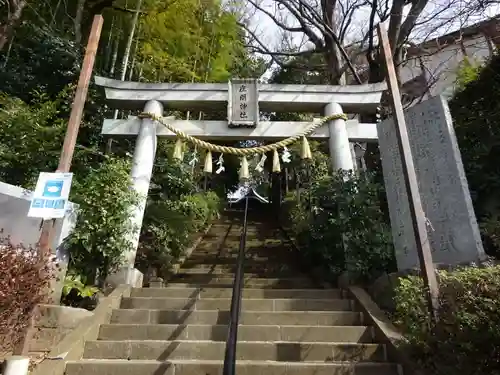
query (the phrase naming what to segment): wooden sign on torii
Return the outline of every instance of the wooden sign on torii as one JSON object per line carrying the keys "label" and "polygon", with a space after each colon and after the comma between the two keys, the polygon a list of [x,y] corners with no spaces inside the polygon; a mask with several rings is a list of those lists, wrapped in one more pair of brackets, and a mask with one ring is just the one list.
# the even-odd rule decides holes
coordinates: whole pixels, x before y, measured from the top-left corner
{"label": "wooden sign on torii", "polygon": [[[169,119],[169,123],[175,128],[187,134],[200,139],[223,140],[274,140],[283,139],[297,134],[310,126],[312,122],[284,121],[259,121],[260,112],[292,112],[321,113],[325,116],[342,113],[352,114],[375,113],[380,103],[382,93],[386,88],[385,83],[350,86],[259,84],[253,79],[235,79],[226,84],[174,83],[145,83],[121,81],[102,77],[95,77],[96,84],[104,88],[108,105],[115,109],[139,110],[162,117],[164,110],[181,110],[200,111],[227,110],[228,115],[226,120],[185,120]],[[141,228],[145,205],[155,158],[157,137],[176,138],[173,133],[160,124],[149,119],[131,116],[126,119],[104,120],[101,134],[116,136],[137,136],[131,175],[134,189],[142,196],[142,202],[133,213],[131,219],[134,225]],[[328,139],[332,166],[334,170],[342,169],[346,170],[355,169],[349,142],[377,142],[377,127],[375,123],[360,123],[356,120],[348,120],[336,119],[318,128],[307,138],[316,139]],[[134,249],[127,257],[129,266],[133,267],[139,236],[138,232],[130,234]]]}

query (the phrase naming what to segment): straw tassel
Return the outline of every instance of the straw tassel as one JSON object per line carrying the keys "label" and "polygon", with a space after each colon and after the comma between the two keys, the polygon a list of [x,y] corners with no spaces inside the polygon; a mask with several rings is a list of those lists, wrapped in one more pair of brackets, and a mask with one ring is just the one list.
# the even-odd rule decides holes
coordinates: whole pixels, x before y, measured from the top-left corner
{"label": "straw tassel", "polygon": [[241,162],[241,166],[239,172],[239,177],[240,181],[248,180],[249,179],[249,175],[248,162],[246,156],[243,156]]}
{"label": "straw tassel", "polygon": [[212,172],[212,154],[210,150],[208,150],[206,154],[204,168],[204,172],[208,174],[211,174]]}
{"label": "straw tassel", "polygon": [[273,158],[272,171],[277,173],[281,172],[281,168],[279,159],[279,155],[277,150],[274,150]]}
{"label": "straw tassel", "polygon": [[302,137],[301,154],[301,159],[306,160],[312,159],[312,155],[309,143],[306,137],[304,137],[306,136]]}
{"label": "straw tassel", "polygon": [[181,161],[183,160],[183,143],[182,139],[178,138],[175,144],[174,152],[172,157],[178,160]]}

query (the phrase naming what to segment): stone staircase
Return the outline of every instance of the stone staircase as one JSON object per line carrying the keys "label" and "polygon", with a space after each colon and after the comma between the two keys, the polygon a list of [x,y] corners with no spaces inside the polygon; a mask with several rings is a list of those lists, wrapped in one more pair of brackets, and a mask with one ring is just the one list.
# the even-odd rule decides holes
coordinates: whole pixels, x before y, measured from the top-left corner
{"label": "stone staircase", "polygon": [[[401,375],[398,365],[387,361],[385,346],[376,342],[373,328],[364,324],[364,315],[356,309],[355,303],[339,290],[316,289],[311,280],[298,274],[291,265],[294,256],[280,239],[276,232],[271,232],[262,224],[251,222],[248,228],[244,290],[238,335],[236,375]],[[130,297],[122,300],[121,308],[113,312],[110,324],[101,325],[97,341],[86,342],[82,360],[67,363],[65,375],[221,375],[228,329],[230,300],[241,225],[222,223],[213,226],[205,238],[167,287],[134,289]]]}

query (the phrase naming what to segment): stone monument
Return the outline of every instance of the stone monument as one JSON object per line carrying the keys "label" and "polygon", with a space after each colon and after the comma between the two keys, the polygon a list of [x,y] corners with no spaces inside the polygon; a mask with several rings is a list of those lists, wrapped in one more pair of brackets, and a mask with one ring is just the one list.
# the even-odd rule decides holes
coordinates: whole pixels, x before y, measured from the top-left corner
{"label": "stone monument", "polygon": [[[439,96],[427,100],[406,110],[405,118],[424,211],[428,221],[427,228],[434,263],[453,265],[482,261],[486,256],[483,247],[453,126],[450,112],[447,103],[443,97]],[[390,215],[394,246],[399,270],[419,268],[419,262],[413,229],[409,211],[409,205],[402,172],[402,167],[393,119],[387,119],[378,125],[379,144]]]}

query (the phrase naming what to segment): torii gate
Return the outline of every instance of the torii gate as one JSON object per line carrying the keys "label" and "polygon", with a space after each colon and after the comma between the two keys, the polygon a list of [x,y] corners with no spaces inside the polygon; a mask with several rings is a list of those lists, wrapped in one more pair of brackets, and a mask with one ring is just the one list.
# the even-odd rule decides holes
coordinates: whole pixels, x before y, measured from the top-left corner
{"label": "torii gate", "polygon": [[[165,109],[198,111],[227,109],[228,120],[214,121],[178,120],[172,118],[169,123],[176,128],[199,139],[276,140],[293,136],[311,125],[311,122],[275,121],[259,121],[260,111],[271,112],[295,112],[322,113],[326,116],[341,113],[356,114],[375,113],[380,103],[382,94],[386,87],[385,83],[350,86],[260,84],[254,79],[235,79],[226,84],[175,83],[157,84],[121,81],[102,77],[95,77],[96,84],[104,88],[107,102],[114,109],[141,110],[161,117]],[[160,124],[149,119],[130,116],[126,119],[105,119],[101,134],[116,136],[137,136],[131,175],[133,187],[141,196],[142,202],[130,216],[133,224],[141,228],[155,157],[157,137],[175,138],[174,134]],[[308,138],[315,139],[328,139],[333,170],[342,169],[346,170],[355,169],[349,142],[377,142],[377,128],[375,123],[360,123],[356,120],[348,120],[336,119],[315,130]],[[139,239],[139,231],[130,236],[134,249],[127,257],[129,267],[133,267]]]}

